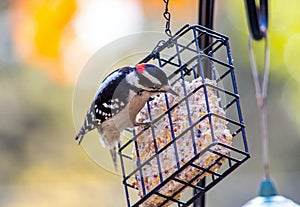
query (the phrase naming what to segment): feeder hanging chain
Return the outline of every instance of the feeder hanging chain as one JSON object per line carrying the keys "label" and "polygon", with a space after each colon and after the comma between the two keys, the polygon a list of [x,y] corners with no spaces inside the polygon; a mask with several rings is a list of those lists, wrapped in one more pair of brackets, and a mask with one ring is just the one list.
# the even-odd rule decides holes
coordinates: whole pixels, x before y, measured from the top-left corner
{"label": "feeder hanging chain", "polygon": [[170,29],[170,23],[171,15],[168,9],[169,0],[163,0],[165,4],[165,10],[163,14],[164,17],[166,21],[165,34],[166,32],[167,36],[171,37],[172,35],[172,33]]}

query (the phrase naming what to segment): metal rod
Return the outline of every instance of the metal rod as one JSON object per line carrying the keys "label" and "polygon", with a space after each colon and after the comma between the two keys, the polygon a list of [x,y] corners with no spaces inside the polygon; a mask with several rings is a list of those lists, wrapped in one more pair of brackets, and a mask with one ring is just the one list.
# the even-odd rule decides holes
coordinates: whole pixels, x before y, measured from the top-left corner
{"label": "metal rod", "polygon": [[[213,29],[214,5],[214,0],[199,0],[199,18],[198,20],[199,24],[207,28],[212,29]],[[205,48],[211,43],[211,37],[207,35],[204,35],[200,42],[200,49],[204,49]]]}
{"label": "metal rod", "polygon": [[[213,29],[214,13],[214,0],[199,0],[199,10],[198,23],[203,26],[210,29]],[[204,49],[210,45],[212,41],[211,37],[207,35],[203,35],[205,36],[200,36],[198,40],[200,49]],[[208,58],[208,61],[203,62],[203,68],[204,76],[208,78],[212,78],[212,72],[210,69],[210,62]],[[202,196],[195,200],[194,205],[194,207],[205,207],[205,194],[202,195]],[[199,181],[197,185],[201,188],[204,188],[206,184],[206,180],[205,177]],[[196,189],[194,191],[194,195],[196,195],[200,191]],[[210,48],[209,48],[206,53],[208,54],[208,52],[212,49]]]}
{"label": "metal rod", "polygon": [[268,179],[270,178],[270,171],[269,148],[268,134],[267,121],[267,112],[266,105],[268,81],[269,75],[270,59],[269,42],[267,34],[265,36],[265,53],[263,81],[260,83],[258,72],[253,52],[252,43],[252,39],[253,38],[249,37],[248,42],[248,50],[250,62],[253,78],[255,85],[255,89],[257,102],[257,106],[259,111],[260,118],[260,122],[261,130],[260,128],[262,142],[263,156],[264,168],[265,178]]}

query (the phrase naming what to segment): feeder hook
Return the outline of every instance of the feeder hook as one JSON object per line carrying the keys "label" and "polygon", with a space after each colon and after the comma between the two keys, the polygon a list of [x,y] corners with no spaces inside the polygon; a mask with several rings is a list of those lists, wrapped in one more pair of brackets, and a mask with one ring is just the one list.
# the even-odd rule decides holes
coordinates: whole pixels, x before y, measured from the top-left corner
{"label": "feeder hook", "polygon": [[265,37],[267,32],[268,26],[268,0],[260,0],[259,2],[260,6],[258,7],[255,2],[255,0],[245,0],[246,11],[247,13],[247,17],[249,28],[251,34],[253,39],[258,40],[260,40]]}

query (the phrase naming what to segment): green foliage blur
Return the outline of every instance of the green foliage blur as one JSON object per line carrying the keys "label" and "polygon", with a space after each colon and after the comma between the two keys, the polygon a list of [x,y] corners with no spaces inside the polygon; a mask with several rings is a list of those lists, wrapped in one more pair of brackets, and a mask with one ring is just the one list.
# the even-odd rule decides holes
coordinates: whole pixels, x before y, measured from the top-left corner
{"label": "green foliage blur", "polygon": [[[7,15],[9,11],[10,0],[0,2],[0,206],[7,207],[14,207],[37,206],[43,207],[54,206],[59,207],[100,206],[113,207],[126,205],[121,176],[111,174],[92,161],[82,148],[76,144],[73,138],[76,132],[74,128],[72,113],[72,98],[75,83],[60,83],[56,82],[40,69],[23,63],[16,54],[8,25]],[[300,204],[300,108],[300,58],[300,14],[298,10],[300,6],[300,2],[296,0],[285,1],[273,0],[270,4],[270,12],[269,33],[271,49],[271,60],[270,81],[268,91],[268,117],[270,145],[271,175],[280,193]],[[246,126],[251,156],[250,160],[236,170],[207,194],[207,206],[217,207],[226,206],[240,206],[257,195],[259,183],[263,176],[261,145],[259,130],[259,123],[252,78],[247,50],[248,29],[243,1],[234,0],[228,1],[216,1],[215,30],[229,36]],[[145,30],[162,31],[164,27],[164,21],[162,17],[162,8],[152,12],[149,18],[144,13]],[[190,10],[196,16],[186,18],[175,14],[178,8],[172,8],[172,31],[178,29],[185,23],[197,23],[197,12],[194,5],[190,5]],[[262,68],[263,56],[263,41],[254,43],[255,53],[259,68]]]}

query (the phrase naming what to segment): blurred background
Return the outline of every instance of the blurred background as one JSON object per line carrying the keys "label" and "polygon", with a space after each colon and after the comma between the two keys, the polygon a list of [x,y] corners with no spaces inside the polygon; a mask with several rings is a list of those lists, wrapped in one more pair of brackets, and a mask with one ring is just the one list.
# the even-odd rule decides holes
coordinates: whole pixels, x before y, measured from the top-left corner
{"label": "blurred background", "polygon": [[[92,206],[102,206],[113,207],[126,205],[121,177],[110,173],[93,162],[82,147],[78,146],[73,139],[76,132],[73,122],[72,109],[72,97],[77,78],[81,70],[94,53],[108,43],[127,35],[148,31],[164,32],[165,22],[162,15],[164,9],[164,0],[0,0],[0,7],[0,206],[6,207],[45,206],[67,207]],[[285,1],[273,0],[270,4],[270,16],[269,33],[271,49],[271,63],[268,104],[271,169],[271,175],[280,193],[300,204],[300,108],[300,70],[299,66],[300,44],[300,14],[298,10],[300,2],[296,0]],[[247,50],[248,29],[243,1],[235,0],[230,1],[220,0],[216,2],[215,19],[215,30],[229,36],[242,104],[251,156],[249,160],[207,193],[207,206],[213,207],[230,206],[240,206],[257,195],[259,183],[263,176],[261,145],[259,134],[259,124],[254,89]],[[169,7],[171,14],[171,28],[173,33],[186,23],[197,23],[198,13],[198,0],[171,0]],[[254,49],[259,68],[263,67],[263,42],[254,42]],[[99,73],[104,73],[107,69],[99,67]]]}

